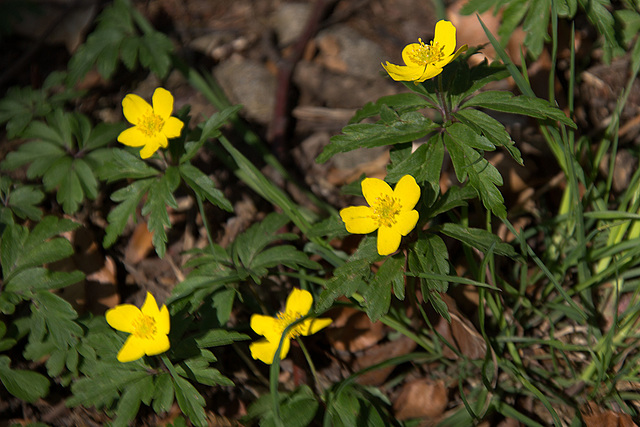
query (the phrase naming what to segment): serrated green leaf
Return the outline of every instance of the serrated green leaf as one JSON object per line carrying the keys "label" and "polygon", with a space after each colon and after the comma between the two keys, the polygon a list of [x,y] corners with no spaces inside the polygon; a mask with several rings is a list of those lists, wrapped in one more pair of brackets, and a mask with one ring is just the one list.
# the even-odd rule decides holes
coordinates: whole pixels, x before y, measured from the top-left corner
{"label": "serrated green leaf", "polygon": [[154,411],[158,414],[169,411],[174,401],[174,386],[169,373],[163,373],[155,376],[154,391],[152,407]]}
{"label": "serrated green leaf", "polygon": [[464,141],[465,145],[481,151],[492,151],[496,148],[487,138],[478,133],[472,128],[460,122],[456,122],[445,128],[446,132],[458,141]]}
{"label": "serrated green leaf", "polygon": [[474,107],[485,108],[497,111],[524,115],[541,119],[549,119],[556,120],[572,128],[576,128],[575,123],[570,119],[560,110],[544,99],[526,96],[527,95],[515,96],[511,92],[502,91],[486,91],[478,94],[466,101],[462,106],[462,108]]}
{"label": "serrated green leaf", "polygon": [[20,186],[10,192],[8,199],[8,205],[13,213],[20,218],[23,219],[27,218],[38,222],[42,216],[42,211],[37,206],[44,198],[44,193],[31,186]]}
{"label": "serrated green leaf", "polygon": [[372,322],[376,322],[384,315],[388,312],[391,300],[391,293],[392,287],[396,289],[402,287],[403,290],[402,297],[395,295],[400,299],[404,299],[404,257],[389,257],[380,267],[372,281],[362,291],[362,295],[365,301],[365,307],[367,314]]}
{"label": "serrated green leaf", "polygon": [[523,23],[523,29],[525,33],[525,38],[524,43],[529,49],[535,57],[538,57],[542,51],[544,42],[550,38],[546,29],[549,23],[550,10],[551,6],[551,0],[536,0],[535,7],[530,7]]}
{"label": "serrated green leaf", "polygon": [[[426,273],[435,273],[441,275],[448,275],[450,269],[448,251],[446,246],[440,237],[429,233],[420,236],[410,252],[408,260],[409,264],[409,269],[413,274]],[[447,291],[449,284],[443,280],[420,278],[422,294],[425,300],[430,302],[437,312],[450,321],[450,319],[445,304],[444,311],[437,301],[441,299],[439,293]]]}
{"label": "serrated green leaf", "polygon": [[334,276],[326,282],[324,290],[320,294],[316,301],[317,312],[321,312],[326,311],[337,298],[343,296],[349,297],[360,288],[367,286],[365,279],[371,274],[369,261],[364,259],[350,261],[334,270]]}
{"label": "serrated green leaf", "polygon": [[195,338],[196,343],[199,348],[207,348],[227,345],[237,341],[249,339],[248,335],[237,332],[220,329],[211,329]]}
{"label": "serrated green leaf", "polygon": [[120,202],[109,214],[107,218],[108,222],[105,232],[105,236],[102,244],[106,247],[111,246],[124,229],[129,218],[134,215],[137,207],[142,198],[146,193],[153,182],[152,178],[135,181],[128,186],[113,193],[111,199],[116,202]]}
{"label": "serrated green leaf", "polygon": [[399,120],[392,124],[354,124],[343,127],[342,134],[332,137],[330,144],[325,147],[323,151],[316,160],[319,163],[323,163],[337,153],[351,151],[361,147],[370,148],[381,146],[396,144],[413,141],[422,137],[439,128],[439,125],[417,112],[409,112],[401,115]]}
{"label": "serrated green leaf", "polygon": [[142,179],[156,176],[161,172],[150,166],[138,157],[120,148],[115,148],[111,150],[111,158],[103,164],[98,171],[98,176],[102,179],[111,182],[122,179]]}
{"label": "serrated green leaf", "polygon": [[169,167],[161,177],[152,180],[148,190],[149,194],[147,200],[142,209],[142,214],[149,217],[147,223],[149,230],[153,235],[152,240],[154,246],[159,257],[163,258],[166,248],[166,243],[168,239],[165,228],[170,228],[171,224],[167,209],[168,207],[177,208],[177,203],[173,195],[180,182],[180,175],[177,167]]}
{"label": "serrated green leaf", "polygon": [[144,396],[153,394],[153,376],[147,375],[135,381],[128,383],[119,400],[116,410],[117,417],[114,421],[113,426],[119,426],[126,427],[135,417],[139,410],[140,404],[144,401],[150,401]]}
{"label": "serrated green leaf", "polygon": [[444,158],[444,147],[440,138],[435,137],[430,139],[427,143],[421,144],[415,151],[411,152],[412,147],[407,147],[410,153],[405,159],[399,162],[392,162],[387,169],[387,175],[385,179],[389,182],[397,182],[403,176],[408,174],[413,176],[419,183],[425,182],[429,184],[435,192],[439,192],[439,182],[441,170]]}
{"label": "serrated green leaf", "polygon": [[84,279],[85,275],[81,271],[65,272],[53,272],[45,268],[40,267],[36,267],[23,270],[11,277],[11,280],[6,281],[4,289],[6,291],[21,293],[28,290],[30,291],[46,289],[50,290],[62,288],[78,282]]}
{"label": "serrated green leaf", "polygon": [[448,212],[456,207],[467,205],[466,200],[474,198],[477,196],[477,191],[470,186],[458,187],[454,186],[449,188],[445,194],[433,204],[427,213],[427,217],[432,218],[442,213]]}
{"label": "serrated green leaf", "polygon": [[93,200],[97,197],[98,191],[98,182],[91,167],[82,159],[75,159],[73,163],[73,169],[77,177],[82,188],[82,192],[90,199]]}
{"label": "serrated green leaf", "polygon": [[22,400],[31,403],[47,395],[49,390],[49,382],[47,378],[36,372],[24,370],[16,370],[10,368],[10,359],[6,356],[0,356],[0,380],[8,392]]}
{"label": "serrated green leaf", "polygon": [[503,183],[502,178],[497,169],[472,148],[466,145],[466,140],[458,140],[452,137],[450,133],[446,132],[443,136],[445,144],[450,154],[458,180],[463,183],[468,175],[470,185],[477,191],[480,198],[486,208],[490,210],[497,216],[501,218],[506,217],[506,209],[504,205],[504,200],[497,186]]}
{"label": "serrated green leaf", "polygon": [[175,395],[179,406],[182,411],[190,420],[195,425],[204,427],[207,426],[206,416],[204,411],[205,401],[201,394],[200,394],[190,382],[181,377],[177,376],[173,378],[175,388]]}
{"label": "serrated green leaf", "polygon": [[498,121],[485,113],[475,109],[463,109],[453,113],[455,117],[478,133],[483,135],[494,144],[506,148],[512,157],[522,166],[523,162],[520,152],[515,146],[514,142],[502,124]]}
{"label": "serrated green leaf", "polygon": [[382,106],[386,106],[390,107],[400,114],[406,112],[415,110],[432,105],[424,97],[414,93],[402,93],[393,95],[381,97],[375,102],[370,102],[356,112],[354,116],[349,120],[349,124],[358,123],[366,118],[378,115]]}
{"label": "serrated green leaf", "polygon": [[64,212],[71,215],[77,211],[81,202],[83,201],[84,197],[83,189],[76,171],[71,168],[64,177],[57,190],[56,197],[58,203],[62,204]]}
{"label": "serrated green leaf", "polygon": [[[2,170],[13,170],[26,164],[32,162],[27,173],[28,178],[32,179],[42,176],[46,170],[59,158],[65,155],[65,151],[60,147],[49,142],[41,141],[33,141],[21,145],[18,150],[8,153],[6,158],[1,165]],[[33,163],[39,161],[40,166],[36,167]]]}
{"label": "serrated green leaf", "polygon": [[173,49],[173,45],[167,36],[159,32],[152,32],[142,36],[139,47],[139,59],[142,66],[149,69],[161,79],[168,74],[171,63],[171,59],[170,55]]}
{"label": "serrated green leaf", "polygon": [[242,109],[242,105],[236,105],[225,108],[214,114],[205,122],[199,126],[201,129],[201,134],[198,141],[190,141],[185,144],[185,152],[180,159],[180,165],[192,159],[200,148],[208,139],[216,137],[220,135],[219,128],[225,124],[232,117],[236,115],[238,111]]}
{"label": "serrated green leaf", "polygon": [[440,231],[444,234],[456,239],[470,246],[478,249],[486,254],[491,247],[494,253],[516,259],[518,255],[513,247],[509,244],[502,242],[499,237],[485,230],[481,229],[465,227],[452,223],[447,223],[442,225]]}
{"label": "serrated green leaf", "polygon": [[208,177],[197,168],[188,163],[184,163],[179,166],[180,174],[190,188],[197,193],[201,198],[205,198],[213,204],[229,212],[233,212],[233,207],[227,198],[225,198],[222,192],[215,187],[213,180]]}
{"label": "serrated green leaf", "polygon": [[246,231],[238,236],[231,246],[231,252],[234,259],[238,259],[241,264],[237,267],[244,266],[248,268],[253,264],[253,259],[266,247],[273,242],[279,240],[288,240],[297,239],[296,235],[289,233],[282,233],[278,234],[278,231],[290,221],[286,216],[276,213],[271,213],[265,217],[262,221],[253,225]]}

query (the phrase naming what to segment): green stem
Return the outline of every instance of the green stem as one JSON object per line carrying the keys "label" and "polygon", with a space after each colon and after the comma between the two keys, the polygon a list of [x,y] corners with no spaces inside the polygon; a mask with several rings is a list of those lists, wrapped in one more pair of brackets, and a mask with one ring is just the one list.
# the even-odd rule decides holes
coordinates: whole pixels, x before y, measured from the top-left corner
{"label": "green stem", "polygon": [[319,395],[322,395],[322,390],[315,366],[307,349],[300,338],[301,337],[296,337],[296,341],[297,341],[306,359],[313,377],[316,390]]}

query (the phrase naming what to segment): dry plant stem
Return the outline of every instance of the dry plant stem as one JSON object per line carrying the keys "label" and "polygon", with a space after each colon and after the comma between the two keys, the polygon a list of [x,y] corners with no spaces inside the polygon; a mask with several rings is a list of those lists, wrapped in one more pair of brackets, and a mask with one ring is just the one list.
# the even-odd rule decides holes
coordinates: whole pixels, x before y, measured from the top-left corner
{"label": "dry plant stem", "polygon": [[316,0],[311,13],[305,26],[304,31],[297,41],[290,56],[282,61],[278,70],[276,98],[273,114],[273,118],[270,124],[268,138],[277,157],[282,162],[285,160],[288,149],[285,145],[286,134],[289,123],[289,102],[291,79],[296,65],[301,59],[308,41],[314,36],[318,29],[320,23],[326,12],[337,0]]}
{"label": "dry plant stem", "polygon": [[238,355],[242,359],[252,372],[265,386],[269,387],[269,381],[260,371],[252,359],[247,356],[236,342],[232,342],[232,346],[234,350]]}

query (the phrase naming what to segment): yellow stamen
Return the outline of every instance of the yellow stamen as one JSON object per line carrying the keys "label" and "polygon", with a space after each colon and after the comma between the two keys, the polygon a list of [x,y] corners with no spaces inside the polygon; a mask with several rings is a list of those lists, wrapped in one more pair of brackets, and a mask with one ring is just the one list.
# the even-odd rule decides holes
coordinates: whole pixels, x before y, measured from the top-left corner
{"label": "yellow stamen", "polygon": [[381,195],[377,197],[375,203],[371,206],[373,210],[372,218],[377,221],[379,226],[392,227],[397,222],[396,217],[401,211],[402,205],[394,198],[387,195]]}
{"label": "yellow stamen", "polygon": [[425,44],[420,38],[418,39],[420,46],[416,49],[412,50],[408,55],[408,59],[417,65],[420,65],[424,66],[430,64],[440,61],[443,57],[443,52],[444,46],[440,47],[439,43],[432,40],[429,45]]}
{"label": "yellow stamen", "polygon": [[[298,319],[302,317],[302,313],[292,312],[279,312],[277,315],[277,319],[279,322],[280,332],[281,336],[287,326],[293,323]],[[302,322],[290,330],[288,334],[288,338],[295,338],[303,333],[302,326]]]}
{"label": "yellow stamen", "polygon": [[164,120],[159,116],[155,114],[151,113],[151,114],[144,116],[139,124],[140,129],[148,136],[152,136],[158,133],[160,133],[164,125]]}
{"label": "yellow stamen", "polygon": [[133,322],[133,329],[134,327],[133,335],[139,338],[148,339],[152,339],[156,334],[157,330],[156,323],[155,319],[149,316],[142,314]]}

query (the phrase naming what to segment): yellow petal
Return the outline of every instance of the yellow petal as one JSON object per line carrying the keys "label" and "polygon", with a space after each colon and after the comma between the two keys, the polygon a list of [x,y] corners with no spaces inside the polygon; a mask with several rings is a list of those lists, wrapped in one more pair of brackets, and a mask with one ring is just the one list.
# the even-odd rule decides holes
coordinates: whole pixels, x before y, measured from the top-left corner
{"label": "yellow petal", "polygon": [[377,243],[377,249],[379,254],[383,256],[391,254],[397,250],[400,244],[401,239],[401,235],[395,228],[387,227],[382,227],[378,230]]}
{"label": "yellow petal", "polygon": [[167,120],[171,116],[173,109],[174,98],[170,92],[163,88],[159,87],[154,91],[152,100],[153,104],[153,109],[154,113],[160,116],[163,120]]}
{"label": "yellow petal", "polygon": [[443,20],[437,22],[435,27],[434,42],[438,44],[442,49],[442,54],[446,57],[452,55],[455,50],[456,44],[456,29],[451,22]]}
{"label": "yellow petal", "polygon": [[143,314],[151,317],[155,319],[159,316],[159,309],[156,301],[154,296],[148,291],[146,294],[145,300],[140,310]]}
{"label": "yellow petal", "polygon": [[392,229],[401,235],[406,236],[410,231],[414,229],[416,225],[419,218],[419,214],[416,210],[412,210],[407,212],[402,212],[395,217],[397,222],[393,225]]}
{"label": "yellow petal", "polygon": [[302,335],[306,336],[314,334],[320,330],[328,326],[332,322],[332,318],[311,318],[307,319],[300,324],[299,329]]}
{"label": "yellow petal", "polygon": [[286,302],[285,311],[288,314],[293,314],[297,317],[306,315],[309,311],[313,303],[313,297],[308,291],[294,288],[291,293],[288,297]]}
{"label": "yellow petal", "polygon": [[130,335],[125,342],[123,346],[120,350],[117,355],[117,361],[124,363],[137,360],[145,355],[145,350],[142,344],[142,340],[133,335]]}
{"label": "yellow petal", "polygon": [[378,223],[372,217],[371,207],[365,206],[353,206],[345,208],[340,211],[340,215],[345,225],[347,232],[355,234],[367,234],[375,231],[378,227]]}
{"label": "yellow petal", "polygon": [[413,209],[419,200],[421,191],[414,178],[410,175],[405,175],[399,180],[394,189],[394,196],[402,206],[402,211],[408,211]]}
{"label": "yellow petal", "polygon": [[[253,358],[261,361],[267,364],[272,364],[279,344],[279,340],[277,341],[260,340],[250,344],[250,351]],[[288,353],[290,346],[290,340],[285,337],[280,355],[280,359],[284,359]]]}
{"label": "yellow petal", "polygon": [[420,78],[423,74],[425,70],[425,66],[400,66],[387,62],[386,65],[382,64],[385,69],[389,74],[392,79],[396,81],[415,81]]}
{"label": "yellow petal", "polygon": [[167,306],[163,305],[160,310],[158,317],[156,319],[156,325],[158,334],[168,335],[170,331],[170,316]]}
{"label": "yellow petal", "polygon": [[157,134],[148,139],[146,144],[140,152],[141,158],[145,159],[150,157],[161,147],[165,147],[168,145],[168,141],[166,137],[162,134]]}
{"label": "yellow petal", "polygon": [[254,314],[251,316],[250,323],[251,329],[258,334],[266,337],[270,341],[275,341],[279,340],[282,332],[282,328],[280,322],[273,317],[258,314]]}
{"label": "yellow petal", "polygon": [[183,128],[184,124],[181,120],[175,117],[169,117],[165,122],[161,132],[168,138],[176,138],[180,136],[182,128]]}
{"label": "yellow petal", "polygon": [[170,342],[167,335],[163,334],[158,334],[152,339],[148,339],[142,340],[141,344],[144,350],[145,354],[150,356],[160,354],[166,352],[170,347]]}
{"label": "yellow petal", "polygon": [[135,94],[129,94],[122,100],[123,112],[126,119],[132,124],[137,125],[142,117],[153,113],[152,107],[142,98]]}
{"label": "yellow petal", "polygon": [[145,145],[148,141],[148,137],[145,133],[141,131],[139,127],[135,126],[125,130],[119,134],[117,138],[118,142],[131,147],[137,147]]}
{"label": "yellow petal", "polygon": [[376,178],[365,178],[361,184],[363,195],[370,206],[376,204],[377,199],[381,197],[393,197],[393,192],[390,186],[384,181],[380,179]]}
{"label": "yellow petal", "polygon": [[442,66],[431,65],[431,64],[427,65],[423,73],[419,78],[415,79],[415,82],[419,83],[432,78],[438,75],[442,72],[443,68],[446,63],[443,63]]}
{"label": "yellow petal", "polygon": [[139,308],[130,304],[122,304],[108,310],[105,314],[106,321],[111,327],[117,330],[129,333],[132,333],[134,329],[133,324],[136,319],[141,316],[141,312]]}

